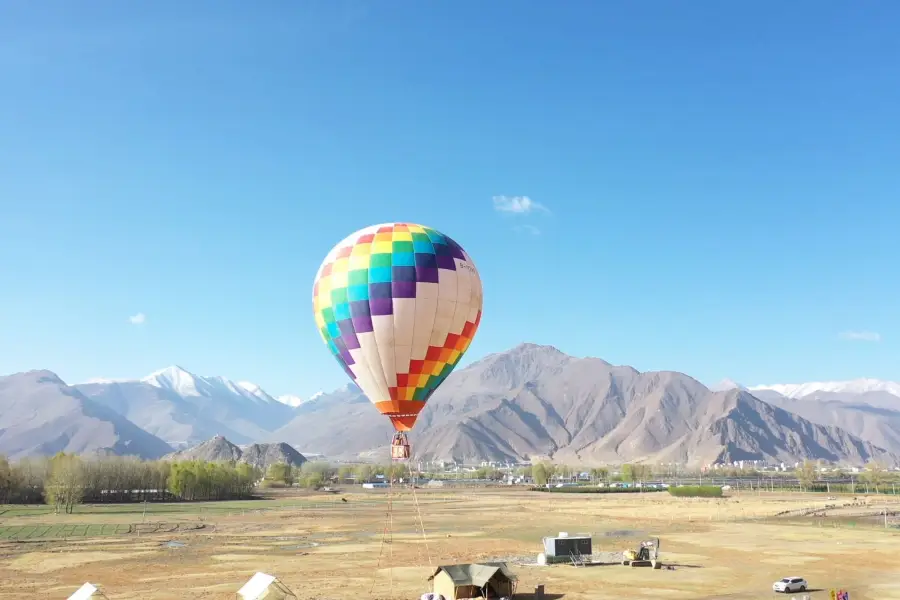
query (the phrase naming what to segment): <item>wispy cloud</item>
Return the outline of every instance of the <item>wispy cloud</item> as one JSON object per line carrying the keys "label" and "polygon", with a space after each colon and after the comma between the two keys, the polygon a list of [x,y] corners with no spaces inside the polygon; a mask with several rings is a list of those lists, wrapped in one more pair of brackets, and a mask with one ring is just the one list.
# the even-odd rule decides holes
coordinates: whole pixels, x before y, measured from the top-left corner
{"label": "wispy cloud", "polygon": [[880,342],[882,338],[880,334],[876,332],[866,331],[847,331],[839,333],[839,338],[846,341]]}
{"label": "wispy cloud", "polygon": [[129,317],[129,322],[134,325],[143,325],[146,320],[146,315],[140,312]]}
{"label": "wispy cloud", "polygon": [[492,200],[495,211],[522,215],[537,212],[541,212],[550,213],[549,209],[543,205],[533,200],[527,196],[494,196]]}
{"label": "wispy cloud", "polygon": [[527,224],[523,225],[520,225],[513,228],[516,232],[529,234],[532,235],[537,236],[541,233],[540,229],[533,225]]}

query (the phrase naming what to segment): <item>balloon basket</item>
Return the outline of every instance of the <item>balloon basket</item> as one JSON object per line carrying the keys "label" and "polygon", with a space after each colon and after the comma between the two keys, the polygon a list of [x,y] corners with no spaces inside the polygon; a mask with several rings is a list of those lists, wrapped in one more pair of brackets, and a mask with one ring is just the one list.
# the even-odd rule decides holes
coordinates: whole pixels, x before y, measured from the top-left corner
{"label": "balloon basket", "polygon": [[391,457],[393,461],[408,460],[410,457],[410,447],[408,439],[405,433],[398,433],[394,435],[391,444]]}

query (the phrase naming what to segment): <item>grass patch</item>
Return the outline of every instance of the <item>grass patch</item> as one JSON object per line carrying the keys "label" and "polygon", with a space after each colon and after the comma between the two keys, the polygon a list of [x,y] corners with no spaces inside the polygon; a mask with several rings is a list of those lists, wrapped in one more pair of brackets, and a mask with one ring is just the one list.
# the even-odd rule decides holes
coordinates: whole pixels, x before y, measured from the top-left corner
{"label": "grass patch", "polygon": [[107,524],[62,524],[16,525],[0,526],[0,540],[15,540],[19,541],[30,540],[75,538],[104,537],[129,534],[133,532],[132,526],[128,524]]}
{"label": "grass patch", "polygon": [[671,495],[677,497],[719,498],[723,496],[723,492],[721,486],[681,486],[679,487],[669,487],[668,490]]}
{"label": "grass patch", "polygon": [[[212,501],[204,502],[147,503],[109,504],[87,504],[75,506],[73,515],[142,515],[146,514],[148,518],[152,515],[220,515],[254,510],[305,509],[325,509],[338,505],[345,506],[336,495],[309,499]],[[50,505],[0,505],[0,518],[27,517],[43,517],[53,515],[55,510]],[[352,506],[382,504],[386,499],[372,498],[364,501],[355,500]]]}

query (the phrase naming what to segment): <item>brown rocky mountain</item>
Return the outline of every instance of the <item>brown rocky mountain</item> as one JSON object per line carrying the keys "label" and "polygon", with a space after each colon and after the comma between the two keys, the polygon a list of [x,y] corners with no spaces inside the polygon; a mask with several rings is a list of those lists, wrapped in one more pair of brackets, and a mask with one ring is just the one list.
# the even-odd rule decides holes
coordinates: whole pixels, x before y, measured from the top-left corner
{"label": "brown rocky mountain", "polygon": [[283,442],[273,443],[252,444],[242,449],[241,461],[263,470],[267,469],[269,465],[281,463],[288,464],[298,467],[308,461],[305,457],[295,449],[288,444]]}
{"label": "brown rocky mountain", "polygon": [[218,435],[192,447],[168,454],[162,460],[170,460],[185,461],[198,460],[206,462],[236,462],[240,460],[242,453],[241,449],[237,446],[229,441],[223,436]]}
{"label": "brown rocky mountain", "polygon": [[52,455],[60,451],[82,454],[109,454],[138,456],[144,458],[157,458],[171,451],[171,447],[162,440],[143,430],[120,414],[101,404],[93,401],[49,371],[38,370],[0,377],[0,454],[15,458],[37,455]]}
{"label": "brown rocky mountain", "polygon": [[283,463],[295,466],[300,466],[308,460],[288,444],[282,442],[276,443],[252,444],[243,448],[235,445],[222,436],[216,436],[211,439],[203,442],[191,448],[172,453],[163,457],[164,460],[197,460],[209,462],[242,462],[261,469],[265,471],[271,464]]}
{"label": "brown rocky mountain", "polygon": [[[521,460],[550,453],[555,460],[594,464],[642,460],[656,462],[704,463],[746,459],[792,461],[807,458],[840,462],[863,463],[873,457],[896,463],[898,457],[839,428],[814,423],[762,401],[742,389],[713,392],[689,376],[675,372],[639,372],[630,367],[615,366],[596,358],[573,358],[550,346],[523,344],[506,352],[490,355],[450,376],[429,401],[411,436],[417,458],[428,460]],[[346,456],[385,447],[393,429],[352,385],[334,394],[324,395],[299,407],[295,418],[271,437],[289,440],[294,446],[332,456]]]}

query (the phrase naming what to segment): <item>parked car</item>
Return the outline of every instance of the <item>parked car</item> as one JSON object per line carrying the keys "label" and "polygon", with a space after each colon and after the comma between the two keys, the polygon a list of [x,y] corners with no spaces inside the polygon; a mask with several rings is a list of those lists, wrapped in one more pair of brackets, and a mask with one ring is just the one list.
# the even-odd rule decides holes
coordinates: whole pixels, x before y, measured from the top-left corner
{"label": "parked car", "polygon": [[808,585],[806,579],[799,577],[786,577],[778,581],[774,582],[772,588],[774,592],[789,593],[806,591]]}

